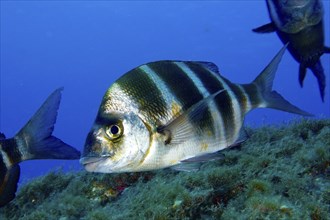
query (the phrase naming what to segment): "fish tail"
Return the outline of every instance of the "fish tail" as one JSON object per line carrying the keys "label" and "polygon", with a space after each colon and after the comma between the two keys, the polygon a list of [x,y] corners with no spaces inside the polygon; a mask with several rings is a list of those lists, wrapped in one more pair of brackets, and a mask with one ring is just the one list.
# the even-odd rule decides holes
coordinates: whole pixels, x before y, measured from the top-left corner
{"label": "fish tail", "polygon": [[300,109],[289,102],[284,98],[276,91],[272,90],[275,74],[279,64],[288,44],[286,44],[276,55],[272,60],[266,67],[257,77],[252,83],[257,86],[260,96],[260,102],[257,107],[263,107],[276,109],[288,112],[305,116],[313,116],[309,113]]}
{"label": "fish tail", "polygon": [[59,88],[53,92],[33,116],[28,122],[17,134],[14,138],[20,150],[21,154],[21,161],[31,159],[80,159],[80,152],[52,135],[52,131],[53,132],[61,97],[61,92],[64,88]]}

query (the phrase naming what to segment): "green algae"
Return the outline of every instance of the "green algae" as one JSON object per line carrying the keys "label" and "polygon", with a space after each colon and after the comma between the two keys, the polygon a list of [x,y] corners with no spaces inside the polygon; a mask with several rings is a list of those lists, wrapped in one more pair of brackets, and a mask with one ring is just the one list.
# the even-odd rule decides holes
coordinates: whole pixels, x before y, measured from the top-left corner
{"label": "green algae", "polygon": [[198,172],[178,172],[167,169],[153,172],[114,174],[97,174],[84,172],[72,173],[53,172],[28,183],[20,189],[15,200],[0,210],[0,219],[127,219],[281,219],[329,219],[330,207],[330,119],[297,121],[277,126],[247,129],[251,137],[240,147],[223,151],[224,159],[205,163]]}

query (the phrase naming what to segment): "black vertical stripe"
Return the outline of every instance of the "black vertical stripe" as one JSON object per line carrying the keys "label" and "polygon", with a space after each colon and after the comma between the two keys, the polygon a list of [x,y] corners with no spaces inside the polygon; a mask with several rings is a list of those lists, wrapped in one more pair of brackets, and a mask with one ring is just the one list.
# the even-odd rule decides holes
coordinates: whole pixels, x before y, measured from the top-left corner
{"label": "black vertical stripe", "polygon": [[239,104],[239,108],[241,115],[241,120],[243,120],[245,114],[247,109],[247,101],[246,97],[243,93],[242,91],[237,84],[231,82],[227,79],[223,77],[222,78],[226,83],[234,94]]}
{"label": "black vertical stripe", "polygon": [[[7,169],[6,165],[3,160],[2,152],[0,150],[0,190],[1,188],[1,187],[4,183],[5,180],[4,179],[6,175],[8,169]],[[0,192],[1,194],[1,189]]]}
{"label": "black vertical stripe", "polygon": [[[234,120],[234,111],[232,101],[228,91],[224,91],[215,98],[217,109],[220,113],[222,117],[224,125],[226,139],[229,139],[234,136],[235,127]],[[224,87],[220,81],[203,65],[196,62],[188,62],[186,63],[189,67],[196,75],[201,81],[203,85],[211,95],[218,91],[224,89]],[[228,85],[228,86],[232,91],[233,84],[219,75]]]}
{"label": "black vertical stripe", "polygon": [[217,103],[217,108],[221,114],[224,125],[225,131],[225,136],[227,140],[231,140],[231,139],[235,134],[234,112],[234,110],[232,106],[230,94],[229,96],[228,92],[225,92],[215,97],[216,105]]}
{"label": "black vertical stripe", "polygon": [[2,151],[7,154],[7,156],[9,160],[12,164],[15,164],[21,162],[22,156],[20,152],[19,151],[16,140],[13,138],[8,139],[2,140],[1,147],[2,147]]}
{"label": "black vertical stripe", "polygon": [[159,89],[156,84],[144,71],[138,67],[130,71],[121,77],[117,82],[121,89],[127,93],[138,105],[140,110],[145,114],[147,118],[153,119],[157,124],[160,117],[166,116],[167,110],[166,108],[167,106],[163,97],[162,93]]}
{"label": "black vertical stripe", "polygon": [[[216,92],[224,88],[220,81],[211,73],[210,72],[204,65],[194,62],[187,62],[187,63],[191,70],[193,70],[202,82],[204,86],[211,94]],[[227,85],[233,93],[235,96],[237,100],[240,105],[239,106],[241,111],[241,115],[244,116],[247,104],[246,103],[247,101],[245,96],[242,92],[240,88],[234,83],[233,83],[227,79],[219,75],[219,76]]]}
{"label": "black vertical stripe", "polygon": [[5,174],[4,179],[0,186],[0,207],[2,207],[6,205],[8,203],[15,198],[15,194],[17,190],[17,184],[19,180],[20,172],[20,168],[18,164],[16,164],[8,168],[8,169]]}
{"label": "black vertical stripe", "polygon": [[182,105],[184,110],[186,110],[194,104],[203,99],[203,96],[195,85],[191,78],[180,68],[172,61],[161,61],[157,62],[149,63],[148,65],[164,82],[168,87],[173,94]]}
{"label": "black vertical stripe", "polygon": [[219,80],[207,69],[199,63],[197,62],[185,62],[185,63],[195,74],[201,81],[203,85],[210,94],[214,94],[215,93],[218,91],[223,89],[223,86]]}
{"label": "black vertical stripe", "polygon": [[[150,63],[148,65],[164,82],[170,90],[174,96],[180,103],[182,106],[183,112],[187,110],[193,105],[204,99],[204,97],[200,91],[200,88],[197,88],[194,81],[190,77],[190,76],[173,61],[162,61],[158,62]],[[193,114],[188,115],[190,121],[197,130],[199,132],[206,133],[210,133],[210,135],[215,135],[213,118],[211,113],[208,107],[200,111],[199,115]]]}
{"label": "black vertical stripe", "polygon": [[251,108],[255,108],[259,106],[260,105],[262,101],[262,97],[260,97],[259,91],[256,85],[254,84],[245,84],[241,85],[244,89],[246,93],[249,98],[251,104]]}

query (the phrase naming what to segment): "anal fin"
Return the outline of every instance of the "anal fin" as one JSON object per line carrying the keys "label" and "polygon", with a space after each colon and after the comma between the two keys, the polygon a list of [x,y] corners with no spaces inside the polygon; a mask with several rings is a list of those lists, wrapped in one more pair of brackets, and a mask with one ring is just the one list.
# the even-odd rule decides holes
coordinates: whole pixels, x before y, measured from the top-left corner
{"label": "anal fin", "polygon": [[201,166],[204,162],[215,160],[219,160],[224,158],[224,155],[219,151],[217,151],[213,153],[209,153],[194,157],[181,161],[180,164],[176,165],[170,168],[179,171],[194,172],[199,170]]}
{"label": "anal fin", "polygon": [[171,167],[171,169],[178,171],[193,172],[195,172],[199,170],[202,163],[198,162],[190,162],[188,163],[181,163],[177,165]]}

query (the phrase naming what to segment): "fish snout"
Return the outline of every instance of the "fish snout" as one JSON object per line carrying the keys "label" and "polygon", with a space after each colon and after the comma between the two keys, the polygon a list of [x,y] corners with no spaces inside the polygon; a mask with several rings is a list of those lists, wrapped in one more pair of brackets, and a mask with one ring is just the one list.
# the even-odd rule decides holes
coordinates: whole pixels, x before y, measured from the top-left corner
{"label": "fish snout", "polygon": [[96,156],[98,151],[100,151],[97,149],[101,149],[101,143],[99,143],[95,137],[94,132],[92,131],[90,132],[89,132],[86,139],[85,144],[82,155],[82,158],[86,157],[90,157],[91,155]]}

